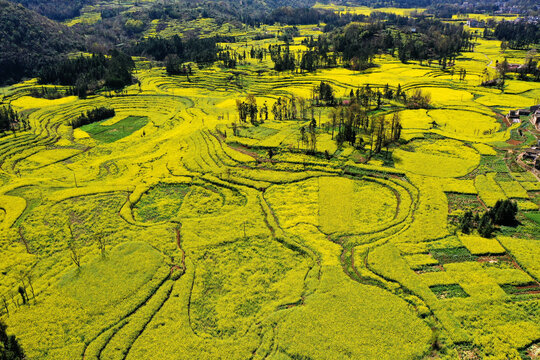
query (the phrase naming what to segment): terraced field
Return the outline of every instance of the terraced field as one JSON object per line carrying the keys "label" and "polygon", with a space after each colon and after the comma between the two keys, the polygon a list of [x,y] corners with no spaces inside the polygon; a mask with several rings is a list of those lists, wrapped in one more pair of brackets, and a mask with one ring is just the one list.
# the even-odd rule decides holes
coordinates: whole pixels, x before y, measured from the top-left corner
{"label": "terraced field", "polygon": [[[507,155],[520,149],[507,142],[521,125],[507,126],[498,118],[510,108],[533,105],[540,91],[540,84],[510,80],[506,93],[477,86],[483,69],[498,56],[498,41],[481,41],[475,53],[463,55],[454,66],[468,69],[468,80],[460,81],[442,69],[380,57],[377,67],[360,73],[340,68],[308,74],[278,74],[268,69],[262,73],[249,62],[232,71],[215,66],[196,70],[192,78],[167,76],[163,68],[139,69],[136,75],[142,84],[130,86],[124,94],[101,94],[82,101],[74,97],[51,101],[30,98],[33,81],[7,88],[3,101],[28,114],[32,130],[0,137],[0,290],[3,318],[20,340],[30,359],[469,359],[516,359],[540,342],[540,287],[538,213],[538,179],[513,165]],[[382,108],[381,114],[401,113],[405,143],[383,157],[366,162],[358,161],[359,150],[346,145],[338,149],[329,132],[319,125],[318,156],[304,154],[299,144],[300,129],[311,121],[270,119],[258,127],[244,127],[235,135],[236,101],[251,93],[271,107],[279,97],[308,96],[322,80],[332,85],[339,96],[361,86],[419,89],[432,93],[433,109],[413,111],[395,103]],[[467,207],[484,210],[501,199],[516,199],[520,208],[518,229],[507,229],[490,239],[461,234],[451,220]],[[116,117],[74,131],[68,123],[83,112],[101,106],[115,108]],[[18,286],[31,287],[29,303],[22,305]],[[316,116],[328,123],[332,109],[322,108]]]}

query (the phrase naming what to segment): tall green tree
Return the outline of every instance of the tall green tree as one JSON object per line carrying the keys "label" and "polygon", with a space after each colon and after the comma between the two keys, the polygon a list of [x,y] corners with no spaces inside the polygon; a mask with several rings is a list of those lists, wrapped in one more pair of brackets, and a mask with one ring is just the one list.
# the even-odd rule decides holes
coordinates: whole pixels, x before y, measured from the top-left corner
{"label": "tall green tree", "polygon": [[0,360],[20,360],[25,359],[24,353],[16,338],[12,335],[8,335],[6,331],[7,327],[4,323],[0,322]]}

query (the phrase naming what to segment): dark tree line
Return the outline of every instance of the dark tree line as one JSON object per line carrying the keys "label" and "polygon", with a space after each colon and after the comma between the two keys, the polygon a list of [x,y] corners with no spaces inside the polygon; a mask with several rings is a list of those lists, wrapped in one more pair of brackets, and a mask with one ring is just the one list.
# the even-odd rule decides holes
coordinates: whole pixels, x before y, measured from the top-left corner
{"label": "dark tree line", "polygon": [[4,133],[8,131],[12,131],[14,132],[18,131],[29,130],[30,126],[27,118],[16,111],[9,105],[0,108],[0,132]]}
{"label": "dark tree line", "polygon": [[7,335],[7,327],[4,323],[0,322],[0,360],[21,360],[25,359],[24,353],[15,336],[11,335]]}
{"label": "dark tree line", "polygon": [[133,83],[133,79],[131,74],[134,67],[134,62],[131,57],[114,49],[108,58],[102,54],[94,54],[89,57],[82,55],[76,58],[63,60],[42,69],[39,76],[39,82],[42,84],[54,84],[71,86],[75,87],[75,92],[79,97],[84,98],[88,91],[92,92],[103,87],[110,89],[117,90]]}
{"label": "dark tree line", "polygon": [[532,45],[540,43],[540,25],[532,23],[508,21],[502,21],[497,24],[493,35],[499,40],[507,42],[509,47],[512,49],[527,49]]}
{"label": "dark tree line", "polygon": [[77,118],[71,121],[71,126],[74,128],[78,128],[82,126],[107,119],[115,116],[115,110],[111,108],[99,107],[101,108],[96,108],[88,111]]}
{"label": "dark tree line", "polygon": [[174,55],[178,58],[180,62],[195,62],[199,64],[207,64],[212,63],[217,60],[217,55],[219,51],[217,43],[222,42],[229,42],[234,39],[221,37],[205,38],[192,38],[185,40],[176,35],[168,39],[156,37],[145,39],[137,43],[130,49],[130,53],[134,55],[149,57],[162,62],[167,56]]}

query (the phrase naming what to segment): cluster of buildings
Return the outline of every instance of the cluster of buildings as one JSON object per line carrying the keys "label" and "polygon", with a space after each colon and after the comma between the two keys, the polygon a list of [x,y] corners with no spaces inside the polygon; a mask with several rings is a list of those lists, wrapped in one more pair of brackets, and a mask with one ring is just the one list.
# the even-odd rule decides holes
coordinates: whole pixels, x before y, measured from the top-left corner
{"label": "cluster of buildings", "polygon": [[540,131],[540,105],[537,105],[530,108],[532,116],[531,114],[530,120],[533,125],[536,129]]}
{"label": "cluster of buildings", "polygon": [[536,129],[540,131],[540,105],[530,107],[529,109],[524,109],[512,110],[506,115],[506,119],[511,123],[521,123],[521,116],[528,116],[531,123]]}
{"label": "cluster of buildings", "polygon": [[522,158],[523,161],[528,161],[533,165],[535,170],[540,170],[540,140],[539,140],[536,146],[534,146],[528,149],[523,153]]}
{"label": "cluster of buildings", "polygon": [[[540,132],[540,105],[536,105],[531,107],[528,109],[511,110],[505,118],[511,123],[521,123],[521,116],[529,116],[529,120],[536,130]],[[522,160],[527,162],[531,164],[536,170],[540,170],[540,140],[537,140],[537,144],[531,147],[524,152],[522,156]]]}

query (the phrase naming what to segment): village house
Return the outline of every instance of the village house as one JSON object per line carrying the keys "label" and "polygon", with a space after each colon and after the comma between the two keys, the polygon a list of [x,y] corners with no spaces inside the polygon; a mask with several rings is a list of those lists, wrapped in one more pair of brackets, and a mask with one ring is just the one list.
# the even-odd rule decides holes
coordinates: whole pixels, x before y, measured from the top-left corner
{"label": "village house", "polygon": [[517,110],[510,110],[508,114],[506,115],[506,119],[511,123],[520,123],[521,121],[521,116],[526,116],[530,115],[531,111],[527,109],[519,109]]}
{"label": "village house", "polygon": [[535,147],[528,149],[524,152],[523,157],[524,160],[530,160],[535,161],[538,157],[540,154],[540,149],[539,149]]}
{"label": "village house", "polygon": [[512,64],[508,64],[508,72],[515,73],[519,72],[521,70],[525,67],[523,64],[518,64],[510,63]]}
{"label": "village house", "polygon": [[531,123],[535,126],[536,130],[539,130],[540,132],[540,105],[538,105],[530,108],[532,114],[530,118]]}
{"label": "village house", "polygon": [[469,26],[471,28],[484,28],[486,25],[485,21],[481,20],[472,19],[468,19],[467,22],[467,26]]}
{"label": "village house", "polygon": [[518,110],[510,110],[508,114],[506,115],[506,119],[511,123],[519,123],[520,121],[520,117],[518,113]]}

